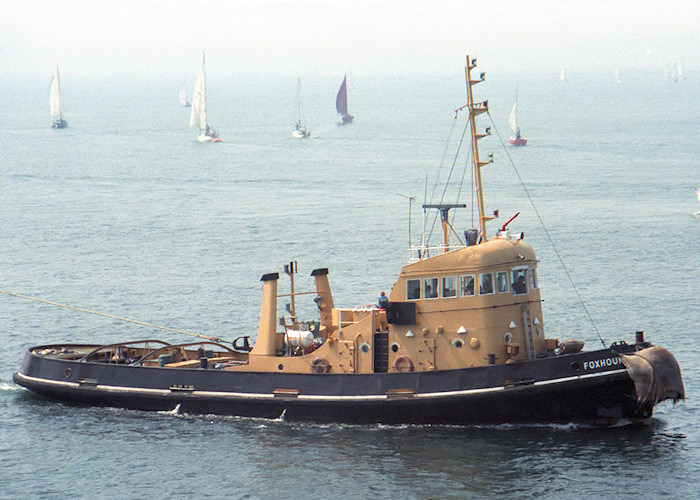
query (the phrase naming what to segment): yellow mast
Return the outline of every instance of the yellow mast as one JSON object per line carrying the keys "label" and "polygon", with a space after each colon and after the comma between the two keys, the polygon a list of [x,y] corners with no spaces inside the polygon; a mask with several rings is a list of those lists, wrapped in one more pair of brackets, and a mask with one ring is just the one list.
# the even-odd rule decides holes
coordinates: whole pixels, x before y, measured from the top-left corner
{"label": "yellow mast", "polygon": [[483,81],[486,73],[481,73],[479,79],[472,80],[471,75],[471,70],[476,68],[476,58],[472,59],[467,55],[466,60],[465,72],[468,102],[470,127],[471,131],[473,159],[475,179],[475,183],[480,223],[480,228],[481,242],[487,241],[486,222],[495,218],[485,215],[481,178],[481,167],[490,163],[490,161],[480,162],[477,141],[489,134],[476,134],[476,116],[488,111],[488,100],[481,103],[474,103],[472,86]]}

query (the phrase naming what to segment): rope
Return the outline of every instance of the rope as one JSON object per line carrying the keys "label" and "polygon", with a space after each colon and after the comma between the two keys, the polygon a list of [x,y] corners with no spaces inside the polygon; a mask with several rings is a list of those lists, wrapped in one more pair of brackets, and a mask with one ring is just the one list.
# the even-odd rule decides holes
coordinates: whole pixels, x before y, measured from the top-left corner
{"label": "rope", "polygon": [[78,311],[101,316],[122,321],[128,322],[150,327],[193,336],[217,342],[225,342],[225,340],[219,338],[206,336],[194,333],[156,325],[144,322],[116,316],[86,309],[54,302],[36,298],[0,290],[0,293],[20,298],[47,304],[61,307]]}
{"label": "rope", "polygon": [[565,273],[575,292],[584,311],[592,325],[598,337],[605,348],[607,348],[606,344],[601,335],[594,321],[565,264],[537,208],[529,192],[526,187],[524,182],[507,148],[492,116],[488,110],[487,112],[492,124],[492,128],[494,129],[501,144],[504,149],[512,167],[537,217]]}

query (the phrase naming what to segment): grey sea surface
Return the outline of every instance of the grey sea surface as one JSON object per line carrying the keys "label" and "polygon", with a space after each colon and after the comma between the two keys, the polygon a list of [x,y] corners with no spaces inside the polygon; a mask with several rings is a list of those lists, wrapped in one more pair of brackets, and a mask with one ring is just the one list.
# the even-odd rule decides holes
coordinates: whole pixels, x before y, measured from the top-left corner
{"label": "grey sea surface", "polygon": [[[619,85],[606,73],[571,75],[565,84],[552,74],[491,74],[474,89],[478,100],[489,100],[490,114],[480,116],[480,128],[491,126],[492,135],[480,142],[482,158],[493,152],[494,162],[482,171],[487,209],[501,211],[490,231],[519,211],[510,229],[523,232],[537,254],[547,337],[582,339],[590,350],[602,345],[566,275],[570,274],[604,342],[633,341],[636,329],[675,354],[683,372],[687,402],[660,405],[649,423],[601,429],[558,425],[477,427],[324,425],[69,406],[38,397],[11,382],[28,346],[68,342],[106,343],[151,338],[185,342],[183,335],[0,294],[0,498],[315,498],[661,498],[694,498],[700,485],[699,343],[700,221],[690,215],[700,209],[694,193],[700,182],[700,89],[697,73],[673,83],[652,72],[624,75]],[[466,102],[463,75],[457,67],[454,77],[354,77],[348,93],[353,124],[338,127],[333,103],[340,79],[302,78],[303,118],[314,137],[297,141],[290,136],[296,117],[296,77],[209,79],[209,118],[225,142],[200,145],[177,98],[182,78],[78,79],[62,74],[67,130],[50,129],[48,81],[6,77],[0,79],[0,290],[182,330],[230,339],[256,333],[261,294],[260,276],[298,260],[297,290],[313,289],[311,270],[328,266],[335,304],[348,307],[374,303],[380,291],[389,291],[408,256],[410,195],[417,198],[411,206],[411,240],[420,242],[424,193],[437,202],[451,169],[452,187],[446,199],[453,201],[461,181],[463,201],[472,202],[467,154],[455,155],[467,118],[453,111]],[[516,88],[524,148],[503,148]],[[456,214],[455,227],[473,227],[471,207]],[[315,303],[298,300],[300,316],[316,319]]]}

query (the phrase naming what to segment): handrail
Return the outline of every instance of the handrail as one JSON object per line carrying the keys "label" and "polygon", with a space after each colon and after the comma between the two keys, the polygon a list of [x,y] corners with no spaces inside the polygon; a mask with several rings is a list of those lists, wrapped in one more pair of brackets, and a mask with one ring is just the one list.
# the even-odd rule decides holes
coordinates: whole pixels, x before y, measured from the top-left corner
{"label": "handrail", "polygon": [[113,344],[103,345],[95,349],[89,353],[79,360],[79,362],[87,362],[91,356],[104,349],[122,346],[130,346],[134,344],[146,344],[153,343],[164,344],[165,346],[169,346],[172,344],[159,340],[142,340],[138,341],[121,342]]}
{"label": "handrail", "polygon": [[409,255],[408,260],[409,263],[417,262],[430,257],[432,252],[433,256],[464,248],[464,245],[449,245],[446,247],[443,245],[434,245],[430,246],[420,245],[411,245],[408,250]]}
{"label": "handrail", "polygon": [[165,351],[169,349],[177,349],[184,348],[190,346],[209,344],[217,346],[222,348],[226,350],[230,353],[236,354],[236,351],[232,349],[225,345],[215,342],[207,341],[202,342],[197,342],[182,344],[176,344],[168,345],[156,350],[150,352],[139,359],[131,363],[131,365],[136,365],[142,362],[160,352]]}

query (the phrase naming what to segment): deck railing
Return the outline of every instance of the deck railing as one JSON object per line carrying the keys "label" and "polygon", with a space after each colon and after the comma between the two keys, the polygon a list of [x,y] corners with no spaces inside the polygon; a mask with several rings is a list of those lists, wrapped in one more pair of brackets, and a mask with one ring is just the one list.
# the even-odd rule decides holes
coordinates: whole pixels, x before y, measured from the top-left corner
{"label": "deck railing", "polygon": [[443,245],[426,246],[416,245],[411,245],[408,250],[408,262],[412,263],[420,261],[430,257],[432,257],[463,248],[463,245],[450,245],[446,247]]}

